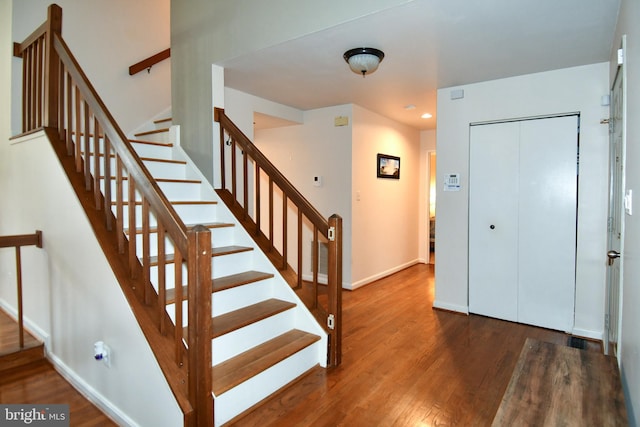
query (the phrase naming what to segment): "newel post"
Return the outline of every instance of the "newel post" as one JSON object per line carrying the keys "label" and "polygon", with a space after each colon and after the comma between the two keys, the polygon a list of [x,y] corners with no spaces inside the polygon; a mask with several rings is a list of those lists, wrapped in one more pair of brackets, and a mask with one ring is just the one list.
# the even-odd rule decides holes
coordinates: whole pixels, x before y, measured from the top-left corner
{"label": "newel post", "polygon": [[328,221],[330,238],[328,244],[328,285],[329,315],[334,317],[331,322],[333,326],[330,333],[330,346],[329,363],[332,367],[340,365],[341,361],[342,317],[341,319],[342,306],[342,219],[339,215],[333,214]]}
{"label": "newel post", "polygon": [[211,370],[212,366],[211,331],[212,305],[212,276],[211,231],[200,224],[188,232],[188,335],[189,373],[189,399],[196,412],[196,426],[213,426],[213,410]]}
{"label": "newel post", "polygon": [[58,124],[58,112],[59,104],[58,100],[59,94],[59,56],[54,47],[54,34],[61,35],[62,29],[62,9],[56,4],[49,5],[47,20],[45,40],[45,53],[44,74],[45,78],[44,85],[44,92],[45,96],[43,124],[46,127],[52,127],[57,128]]}

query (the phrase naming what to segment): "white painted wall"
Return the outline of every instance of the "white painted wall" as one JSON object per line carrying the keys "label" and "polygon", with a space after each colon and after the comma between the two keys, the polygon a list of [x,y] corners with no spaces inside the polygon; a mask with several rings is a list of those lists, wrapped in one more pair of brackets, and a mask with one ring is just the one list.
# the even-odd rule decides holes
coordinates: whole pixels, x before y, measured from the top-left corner
{"label": "white painted wall", "polygon": [[182,146],[206,177],[213,183],[213,152],[212,143],[214,136],[211,125],[212,109],[212,98],[211,65],[233,57],[270,46],[327,28],[378,11],[403,4],[415,0],[353,0],[346,2],[339,0],[330,0],[322,2],[301,2],[294,0],[275,0],[268,2],[257,0],[234,1],[218,0],[172,0],[171,4],[172,102],[174,123],[181,125]]}
{"label": "white painted wall", "polygon": [[[320,213],[327,218],[335,213],[343,217],[343,286],[349,289],[353,280],[352,267],[352,213],[350,187],[351,189],[351,165],[352,159],[351,148],[352,126],[333,127],[334,116],[348,116],[351,121],[352,105],[342,105],[303,112],[303,124],[271,129],[258,130],[255,134],[255,144]],[[323,184],[320,188],[313,185],[313,176],[322,176]]]}
{"label": "white painted wall", "polygon": [[[0,177],[0,191],[3,199],[0,208],[0,234],[32,233],[36,228],[43,231],[43,249],[26,249],[23,263],[25,272],[24,283],[25,321],[28,327],[46,340],[48,356],[57,368],[71,383],[97,403],[108,414],[121,425],[160,426],[182,425],[182,414],[95,237],[91,227],[46,137],[36,134],[32,139],[24,138],[10,145],[5,138],[0,146],[0,158],[4,160]],[[103,340],[112,350],[112,364],[109,368],[93,359],[93,342]],[[3,258],[0,268],[0,283],[15,283],[14,267]],[[0,303],[4,308],[15,310],[14,300],[3,285]]]}
{"label": "white painted wall", "polygon": [[[420,147],[419,132],[355,105],[342,105],[303,112],[304,124],[256,131],[255,144],[284,174],[320,212],[327,216],[337,213],[343,217],[344,252],[343,273],[343,286],[348,289],[354,289],[413,264],[419,262],[417,229],[419,224]],[[377,179],[376,174],[376,158],[377,152],[401,157],[401,180]],[[228,89],[225,95],[226,108],[234,115],[240,112],[238,97],[245,99],[245,114],[238,114],[240,123],[249,126],[247,117],[252,116],[250,97]],[[336,127],[333,120],[338,116],[349,117],[349,125]],[[323,187],[313,186],[313,176],[322,176]],[[263,112],[281,117],[273,110]]]}
{"label": "white painted wall", "polygon": [[[468,195],[469,123],[481,121],[524,117],[577,111],[581,113],[580,162],[576,288],[576,304],[574,334],[601,340],[603,331],[607,207],[608,201],[608,126],[599,124],[601,119],[608,117],[608,107],[600,105],[601,96],[608,93],[608,63],[590,65],[438,90],[437,214],[438,258],[436,272],[436,307],[463,312],[468,312]],[[458,192],[443,192],[442,176],[448,173],[461,173],[462,190]],[[450,100],[451,89],[464,89],[464,99]]]}
{"label": "white painted wall", "polygon": [[[631,216],[625,215],[625,227],[623,261],[623,298],[622,321],[620,330],[619,359],[630,422],[630,426],[640,426],[640,327],[640,309],[640,290],[638,283],[640,276],[640,219],[635,211]],[[640,123],[637,119],[640,115],[640,29],[637,24],[640,20],[640,3],[635,0],[622,0],[614,43],[612,47],[610,82],[612,83],[615,76],[614,72],[616,65],[616,51],[620,47],[622,34],[627,34],[627,49],[625,62],[627,81],[626,174],[626,188],[637,194],[640,188],[640,148],[637,143],[640,139]],[[633,209],[637,211],[637,198]]]}
{"label": "white painted wall", "polygon": [[[352,184],[350,188],[352,204],[352,288],[357,288],[419,262],[419,244],[417,231],[419,227],[419,192],[420,182],[423,178],[420,172],[420,140],[419,131],[386,118],[354,104],[352,123],[353,130],[352,145]],[[377,153],[400,157],[400,180],[377,178]],[[346,187],[341,191],[348,191],[350,187]]]}
{"label": "white painted wall", "polygon": [[[134,2],[123,0],[96,0],[90,1],[56,0],[63,10],[62,36],[109,110],[125,133],[129,133],[170,106],[171,59],[163,61],[153,67],[150,73],[144,72],[129,77],[128,67],[169,47],[170,39],[170,0],[138,0]],[[19,43],[45,21],[50,0],[14,0],[12,40]],[[12,125],[12,134],[19,134],[21,130],[21,59],[13,58]]]}

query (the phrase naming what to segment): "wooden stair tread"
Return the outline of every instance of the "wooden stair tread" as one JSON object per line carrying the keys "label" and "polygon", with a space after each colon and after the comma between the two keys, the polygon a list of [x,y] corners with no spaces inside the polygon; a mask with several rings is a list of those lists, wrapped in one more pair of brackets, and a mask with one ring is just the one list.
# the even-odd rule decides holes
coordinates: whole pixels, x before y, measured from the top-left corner
{"label": "wooden stair tread", "polygon": [[[273,274],[257,271],[248,271],[244,272],[218,278],[213,278],[212,281],[213,293],[252,283],[272,278]],[[166,294],[167,304],[175,303],[175,289],[166,289]],[[187,294],[188,290],[186,284],[182,289],[183,300],[187,300]]]}
{"label": "wooden stair tread", "polygon": [[[173,201],[169,200],[169,202],[173,205],[214,205],[218,203],[217,201],[190,200],[182,201]],[[142,205],[142,201],[135,200],[137,201],[134,202],[136,206],[138,206]],[[128,205],[128,200],[124,200],[123,203],[124,205]],[[112,201],[111,205],[116,205],[118,201]]]}
{"label": "wooden stair tread", "polygon": [[216,247],[212,248],[212,256],[220,256],[237,253],[251,251],[254,249],[252,247],[248,247],[233,245],[230,246],[220,247]]}
{"label": "wooden stair tread", "polygon": [[167,143],[151,141],[140,140],[134,139],[130,139],[129,142],[132,143],[143,144],[156,146],[167,147],[173,147],[173,143]]}
{"label": "wooden stair tread", "polygon": [[[212,319],[212,325],[211,338],[215,338],[257,322],[295,307],[296,303],[275,299],[270,299],[251,305],[247,306],[237,310],[217,316]],[[186,332],[188,327],[184,327]]]}
{"label": "wooden stair tread", "polygon": [[253,270],[213,279],[213,292],[217,292],[235,287],[244,285],[267,279],[274,278],[273,274]]}
{"label": "wooden stair tread", "polygon": [[[188,163],[183,160],[169,159],[155,158],[145,157],[141,157],[139,160],[149,162],[156,162],[176,164],[185,165]],[[111,159],[115,159],[116,155],[114,153],[110,153],[109,156]],[[90,157],[94,156],[94,152],[92,151],[87,155]],[[104,157],[106,153],[99,153],[99,157]],[[86,152],[81,151],[81,155],[84,157]],[[153,178],[156,179],[158,178]]]}
{"label": "wooden stair tread", "polygon": [[[198,225],[202,225],[206,228],[213,229],[230,227],[234,227],[236,225],[232,223],[214,222],[215,223],[192,224],[186,225],[188,229],[192,229]],[[157,233],[158,229],[157,227],[149,227],[149,233]],[[140,227],[135,229],[135,234],[141,234],[144,230]],[[123,229],[124,233],[128,235],[129,228]]]}
{"label": "wooden stair tread", "polygon": [[218,396],[236,386],[282,361],[299,351],[318,341],[321,337],[306,332],[294,329],[249,350],[233,358],[212,367],[211,373],[212,375],[213,393]]}
{"label": "wooden stair tread", "polygon": [[183,160],[165,159],[155,158],[141,157],[140,159],[143,161],[154,162],[169,163],[186,165],[188,163],[187,162]]}
{"label": "wooden stair tread", "polygon": [[172,121],[172,117],[167,117],[169,118],[157,119],[152,122],[155,124],[157,124],[162,123],[170,121]]}
{"label": "wooden stair tread", "polygon": [[[227,255],[237,253],[252,251],[253,249],[252,247],[248,247],[238,246],[233,245],[233,246],[216,247],[212,248],[212,257],[219,256]],[[150,256],[150,266],[158,266],[158,256]],[[165,261],[168,264],[173,263],[174,259],[174,254],[166,254]]]}
{"label": "wooden stair tread", "polygon": [[167,128],[163,128],[161,129],[157,129],[149,131],[142,132],[134,134],[134,136],[138,137],[142,136],[155,134],[168,132],[171,129]]}
{"label": "wooden stair tread", "polygon": [[[157,182],[172,183],[183,183],[196,184],[200,184],[203,182],[200,180],[181,179],[167,178],[155,178],[156,183]],[[112,180],[116,180],[118,178],[115,176],[108,177]],[[122,179],[126,181],[128,178],[127,176],[123,176]],[[99,179],[105,179],[105,175],[101,175]]]}

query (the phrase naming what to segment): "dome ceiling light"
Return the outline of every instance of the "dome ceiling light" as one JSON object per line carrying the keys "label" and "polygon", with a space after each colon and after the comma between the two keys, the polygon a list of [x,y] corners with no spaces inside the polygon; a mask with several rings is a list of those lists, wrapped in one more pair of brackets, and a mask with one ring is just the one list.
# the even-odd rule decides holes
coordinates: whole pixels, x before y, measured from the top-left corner
{"label": "dome ceiling light", "polygon": [[372,73],[377,69],[379,64],[383,59],[385,55],[382,51],[374,48],[362,47],[364,48],[356,48],[348,50],[344,53],[343,57],[350,67],[353,72],[360,74],[364,77],[368,73]]}

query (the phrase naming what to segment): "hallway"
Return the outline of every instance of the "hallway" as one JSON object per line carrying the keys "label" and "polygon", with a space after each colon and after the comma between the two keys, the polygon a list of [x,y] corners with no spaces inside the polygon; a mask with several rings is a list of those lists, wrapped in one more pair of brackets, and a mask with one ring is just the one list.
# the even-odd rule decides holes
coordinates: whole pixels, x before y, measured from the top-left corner
{"label": "hallway", "polygon": [[[343,292],[343,364],[332,371],[318,369],[292,385],[237,422],[237,426],[423,426],[440,425],[481,426],[490,425],[510,378],[526,337],[564,345],[569,337],[564,333],[472,315],[468,316],[432,309],[434,294],[434,265],[419,264],[352,292]],[[590,351],[599,351],[599,344],[587,343]]]}

